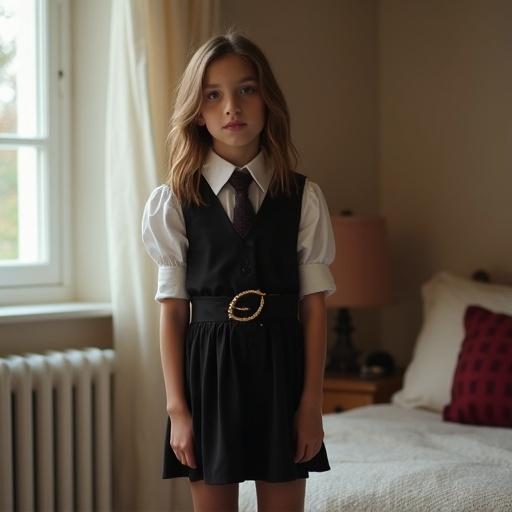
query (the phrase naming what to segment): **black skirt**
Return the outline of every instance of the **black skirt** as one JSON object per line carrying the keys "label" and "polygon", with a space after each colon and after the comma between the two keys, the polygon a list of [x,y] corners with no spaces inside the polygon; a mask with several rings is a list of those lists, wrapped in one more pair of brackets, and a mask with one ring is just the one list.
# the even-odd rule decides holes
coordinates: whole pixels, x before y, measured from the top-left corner
{"label": "black skirt", "polygon": [[299,403],[304,381],[304,337],[300,319],[279,319],[245,322],[207,321],[189,323],[185,339],[184,366],[186,399],[192,416],[194,453],[197,467],[191,468],[180,463],[170,445],[171,422],[167,414],[162,478],[189,477],[190,481],[204,480],[206,484],[223,484],[241,482],[247,480],[264,480],[270,482],[283,482],[308,477],[308,471],[322,472],[330,469],[324,443],[312,460],[295,464],[296,441],[293,425],[294,415]]}

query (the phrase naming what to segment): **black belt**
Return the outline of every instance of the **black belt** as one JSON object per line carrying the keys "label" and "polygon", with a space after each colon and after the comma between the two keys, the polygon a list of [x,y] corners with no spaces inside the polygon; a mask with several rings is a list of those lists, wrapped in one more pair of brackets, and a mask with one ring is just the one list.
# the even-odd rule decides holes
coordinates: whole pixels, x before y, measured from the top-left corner
{"label": "black belt", "polygon": [[259,290],[244,290],[233,297],[227,296],[192,296],[190,300],[192,305],[191,322],[232,320],[242,322],[260,321],[264,319],[277,318],[298,318],[298,306],[299,300],[297,294],[274,294],[263,292]]}

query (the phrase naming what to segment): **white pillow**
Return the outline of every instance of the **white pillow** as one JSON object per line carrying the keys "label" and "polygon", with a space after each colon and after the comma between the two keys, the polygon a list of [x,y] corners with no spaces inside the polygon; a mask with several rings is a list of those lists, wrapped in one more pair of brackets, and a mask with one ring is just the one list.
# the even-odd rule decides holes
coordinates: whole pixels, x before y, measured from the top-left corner
{"label": "white pillow", "polygon": [[432,277],[422,285],[421,290],[423,302],[423,324],[415,344],[412,359],[405,372],[403,387],[392,395],[390,402],[408,408],[423,408],[439,412],[451,399],[452,380],[464,334],[463,318],[467,305],[476,304],[485,307],[494,312],[512,314],[512,287],[481,282],[456,276],[443,270]]}

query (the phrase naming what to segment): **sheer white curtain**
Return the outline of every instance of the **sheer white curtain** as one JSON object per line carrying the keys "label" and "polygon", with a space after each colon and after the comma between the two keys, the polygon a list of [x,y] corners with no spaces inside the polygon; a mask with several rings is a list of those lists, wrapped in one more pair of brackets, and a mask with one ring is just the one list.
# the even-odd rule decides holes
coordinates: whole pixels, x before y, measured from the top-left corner
{"label": "sheer white curtain", "polygon": [[160,360],[159,337],[159,306],[154,300],[156,285],[156,269],[143,249],[140,230],[142,210],[149,193],[157,184],[162,183],[165,172],[165,139],[170,111],[172,91],[183,69],[189,49],[196,46],[218,31],[218,0],[112,0],[110,48],[106,113],[106,151],[105,158],[108,249],[114,328],[114,345],[117,356],[117,366],[115,371],[113,452],[115,509],[121,511],[151,511],[192,510],[188,479],[161,480],[161,476],[165,422],[165,391]]}

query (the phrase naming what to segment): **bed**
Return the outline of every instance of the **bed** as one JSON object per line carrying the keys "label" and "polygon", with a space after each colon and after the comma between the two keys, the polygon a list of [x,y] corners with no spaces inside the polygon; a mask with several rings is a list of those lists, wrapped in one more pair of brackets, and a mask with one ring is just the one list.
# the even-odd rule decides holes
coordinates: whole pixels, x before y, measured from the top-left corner
{"label": "bed", "polygon": [[[424,284],[422,290],[424,321],[414,347],[413,357],[406,370],[403,388],[394,394],[390,403],[368,405],[343,412],[323,414],[324,440],[332,470],[322,473],[310,473],[307,481],[305,511],[382,512],[480,511],[491,512],[512,511],[512,319],[512,287],[484,283],[441,272]],[[501,387],[492,387],[492,393],[485,397],[487,408],[476,409],[463,393],[458,396],[457,391],[463,389],[464,379],[484,377],[486,372],[480,365],[477,373],[460,372],[468,362],[464,359],[467,346],[475,352],[474,319],[479,319],[483,311],[506,328],[506,339],[500,338],[498,357],[509,366],[491,374],[498,378]],[[241,512],[257,511],[254,481],[244,481],[239,486]],[[486,416],[483,412],[492,413],[491,402],[506,416]],[[511,393],[500,393],[503,386]],[[484,343],[491,343],[493,339],[485,338]]]}
{"label": "bed", "polygon": [[[412,512],[417,511],[512,511],[512,429],[457,424],[442,421],[441,414],[421,409],[409,409],[393,404],[374,404],[339,413],[332,413],[323,415],[324,439],[332,470],[322,473],[310,473],[306,489],[306,510],[331,512],[338,511]],[[256,500],[254,482],[246,481],[240,484],[240,511],[254,511]]]}

